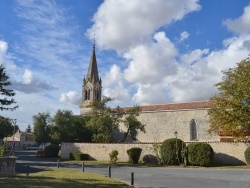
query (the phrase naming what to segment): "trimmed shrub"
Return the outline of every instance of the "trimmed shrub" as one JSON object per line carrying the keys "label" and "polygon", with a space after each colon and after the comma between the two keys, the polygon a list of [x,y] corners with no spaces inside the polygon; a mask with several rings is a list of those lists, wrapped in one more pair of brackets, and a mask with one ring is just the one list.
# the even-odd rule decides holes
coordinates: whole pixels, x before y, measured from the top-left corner
{"label": "trimmed shrub", "polygon": [[249,147],[245,150],[244,154],[245,158],[247,164],[250,165],[250,147]]}
{"label": "trimmed shrub", "polygon": [[115,162],[118,160],[118,156],[117,158],[118,154],[118,151],[117,150],[113,150],[110,154],[109,152],[110,161]]}
{"label": "trimmed shrub", "polygon": [[58,157],[59,150],[59,146],[57,145],[49,145],[45,147],[44,152],[44,157]]}
{"label": "trimmed shrub", "polygon": [[214,152],[211,146],[207,143],[192,143],[188,145],[188,160],[191,165],[208,166],[212,164],[214,156]]}
{"label": "trimmed shrub", "polygon": [[70,159],[73,160],[78,160],[79,161],[84,160],[88,160],[89,156],[88,154],[77,152],[73,152],[71,153],[70,154]]}
{"label": "trimmed shrub", "polygon": [[182,162],[185,156],[182,156],[182,150],[183,152],[186,148],[186,146],[185,144],[181,139],[171,138],[166,140],[162,143],[162,145],[160,151],[162,163],[165,165],[178,165],[182,164]]}
{"label": "trimmed shrub", "polygon": [[140,157],[142,150],[141,148],[132,148],[128,150],[127,149],[127,153],[129,157],[129,162],[134,163],[132,164],[137,164],[140,158]]}

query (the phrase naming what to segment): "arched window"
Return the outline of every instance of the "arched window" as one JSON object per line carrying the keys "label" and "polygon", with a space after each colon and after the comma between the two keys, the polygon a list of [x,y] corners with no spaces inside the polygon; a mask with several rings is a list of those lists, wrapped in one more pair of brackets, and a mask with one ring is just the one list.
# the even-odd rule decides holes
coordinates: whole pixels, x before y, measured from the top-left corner
{"label": "arched window", "polygon": [[197,139],[198,141],[197,136],[197,127],[196,123],[194,119],[192,119],[190,123],[190,140],[196,141]]}
{"label": "arched window", "polygon": [[90,88],[88,91],[88,100],[90,100]]}
{"label": "arched window", "polygon": [[96,100],[99,100],[99,90],[97,90],[96,93]]}
{"label": "arched window", "polygon": [[87,100],[88,100],[88,94],[87,90],[84,90],[84,99]]}

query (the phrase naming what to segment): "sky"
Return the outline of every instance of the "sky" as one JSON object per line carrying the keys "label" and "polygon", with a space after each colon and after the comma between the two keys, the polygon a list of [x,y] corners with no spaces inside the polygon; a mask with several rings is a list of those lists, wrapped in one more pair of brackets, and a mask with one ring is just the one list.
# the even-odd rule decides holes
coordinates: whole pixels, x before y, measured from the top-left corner
{"label": "sky", "polygon": [[82,81],[87,72],[93,45],[95,39],[96,52],[99,74],[102,79],[103,89],[103,95],[115,98],[109,106],[126,106],[174,103],[207,100],[218,92],[214,85],[222,80],[223,71],[236,66],[240,61],[249,57],[250,47],[250,0],[244,0],[122,0],[4,0],[0,0],[0,64],[4,65],[12,83],[10,88],[14,90],[16,94],[14,98],[19,106],[16,111],[0,111],[2,116],[16,119],[20,130],[24,132],[28,125],[33,125],[32,117],[40,113],[49,112],[53,117],[57,110],[70,110],[76,115],[80,114],[79,106],[81,102]]}

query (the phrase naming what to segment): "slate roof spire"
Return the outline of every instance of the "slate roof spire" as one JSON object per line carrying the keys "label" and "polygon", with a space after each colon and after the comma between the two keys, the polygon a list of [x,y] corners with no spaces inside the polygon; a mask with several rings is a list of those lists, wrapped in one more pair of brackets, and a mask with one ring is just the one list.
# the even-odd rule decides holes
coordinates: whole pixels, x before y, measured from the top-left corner
{"label": "slate roof spire", "polygon": [[95,83],[99,82],[99,77],[97,64],[95,50],[95,44],[94,42],[93,47],[92,53],[89,65],[88,72],[86,77],[86,81],[90,81],[90,82],[95,84]]}

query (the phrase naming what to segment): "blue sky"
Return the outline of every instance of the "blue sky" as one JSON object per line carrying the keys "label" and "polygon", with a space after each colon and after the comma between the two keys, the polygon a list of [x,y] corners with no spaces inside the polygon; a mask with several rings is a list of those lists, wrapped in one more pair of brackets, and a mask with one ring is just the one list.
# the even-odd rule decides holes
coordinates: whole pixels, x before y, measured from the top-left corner
{"label": "blue sky", "polygon": [[242,60],[248,57],[250,50],[250,0],[199,0],[103,0],[46,0],[42,1],[34,0],[1,0],[0,5],[0,63],[4,64],[12,82],[12,88],[16,93],[15,98],[19,106],[17,110],[10,112],[1,112],[1,115],[17,119],[17,123],[23,132],[28,124],[32,125],[32,116],[42,112],[50,112],[52,117],[58,109],[69,109],[75,114],[80,114],[79,105],[81,101],[81,90],[82,80],[87,71],[95,34],[96,50],[99,72],[103,82],[103,95],[112,97],[116,100],[109,105],[131,106],[136,105],[161,104],[206,100],[217,92],[214,84],[221,81],[222,71],[234,66]]}

